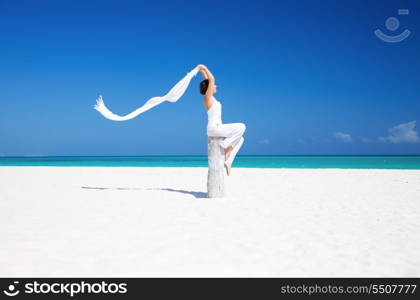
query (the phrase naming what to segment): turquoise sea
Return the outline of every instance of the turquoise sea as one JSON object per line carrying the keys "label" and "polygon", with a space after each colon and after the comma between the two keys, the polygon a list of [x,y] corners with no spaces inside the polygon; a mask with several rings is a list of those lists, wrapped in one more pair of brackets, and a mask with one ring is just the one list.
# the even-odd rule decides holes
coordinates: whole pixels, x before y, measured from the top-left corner
{"label": "turquoise sea", "polygon": [[[237,156],[233,167],[254,168],[331,168],[354,169],[420,169],[420,156]],[[207,156],[85,156],[76,156],[72,157],[59,156],[55,157],[0,157],[0,166],[88,166],[97,167],[101,166],[112,167],[207,167]]]}

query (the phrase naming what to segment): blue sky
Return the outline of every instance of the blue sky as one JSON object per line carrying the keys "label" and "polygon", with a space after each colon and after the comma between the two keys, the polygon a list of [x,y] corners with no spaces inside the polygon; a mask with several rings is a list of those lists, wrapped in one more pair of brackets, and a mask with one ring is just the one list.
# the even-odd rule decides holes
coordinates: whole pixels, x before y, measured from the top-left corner
{"label": "blue sky", "polygon": [[[244,122],[247,126],[244,145],[239,154],[420,154],[420,58],[420,1],[226,1],[52,1],[0,1],[0,156],[39,155],[162,155],[166,154],[195,155],[206,154],[206,127],[207,117],[198,88],[200,77],[194,79],[184,96],[175,104],[165,103],[128,122],[113,122],[104,118],[92,108],[98,94],[102,94],[107,105],[113,112],[123,115],[135,109],[151,97],[165,94],[178,80],[199,63],[206,64],[215,75],[218,88],[217,99],[223,103],[223,123]],[[408,28],[412,34],[400,43],[386,43],[374,35],[376,28],[389,35],[396,35]],[[385,22],[390,16],[400,20],[400,27],[393,32],[386,28]],[[409,15],[398,15],[398,9],[409,9]]]}

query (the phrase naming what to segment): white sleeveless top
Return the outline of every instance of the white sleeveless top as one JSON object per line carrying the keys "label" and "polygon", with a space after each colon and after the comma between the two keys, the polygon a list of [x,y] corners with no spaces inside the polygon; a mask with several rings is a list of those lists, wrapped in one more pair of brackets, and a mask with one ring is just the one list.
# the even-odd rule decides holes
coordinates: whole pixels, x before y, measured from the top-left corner
{"label": "white sleeveless top", "polygon": [[214,101],[212,105],[208,111],[207,112],[208,116],[208,120],[207,129],[214,127],[223,123],[221,118],[222,112],[222,104],[218,101],[212,96],[212,97]]}

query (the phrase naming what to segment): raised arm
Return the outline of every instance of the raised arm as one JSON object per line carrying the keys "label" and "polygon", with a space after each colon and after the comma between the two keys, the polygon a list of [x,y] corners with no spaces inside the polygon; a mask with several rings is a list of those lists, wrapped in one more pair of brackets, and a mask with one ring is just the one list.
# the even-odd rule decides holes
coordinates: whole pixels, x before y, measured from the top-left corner
{"label": "raised arm", "polygon": [[203,79],[209,79],[207,74],[201,66],[203,65],[199,65],[199,70],[203,77]]}
{"label": "raised arm", "polygon": [[204,65],[199,64],[199,70],[203,76],[204,78],[209,80],[209,84],[206,93],[206,98],[210,98],[213,95],[214,91],[215,80],[214,77],[208,68]]}
{"label": "raised arm", "polygon": [[210,83],[214,85],[215,80],[214,77],[208,68],[204,65],[199,65],[199,69],[202,74],[204,78],[209,80],[209,84]]}

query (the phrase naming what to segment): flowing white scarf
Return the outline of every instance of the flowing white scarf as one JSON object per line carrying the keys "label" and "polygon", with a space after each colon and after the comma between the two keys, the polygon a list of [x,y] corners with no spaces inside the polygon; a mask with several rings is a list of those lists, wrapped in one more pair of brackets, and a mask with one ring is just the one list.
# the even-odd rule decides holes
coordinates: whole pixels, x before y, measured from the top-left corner
{"label": "flowing white scarf", "polygon": [[124,116],[120,116],[113,113],[105,106],[102,96],[99,96],[95,105],[94,108],[102,114],[105,118],[116,121],[124,121],[132,119],[136,117],[146,111],[160,104],[165,101],[175,102],[183,95],[189,84],[191,80],[198,72],[198,66],[191,71],[172,88],[167,94],[163,96],[159,96],[151,98],[143,105],[132,112]]}

